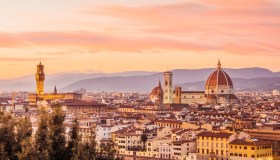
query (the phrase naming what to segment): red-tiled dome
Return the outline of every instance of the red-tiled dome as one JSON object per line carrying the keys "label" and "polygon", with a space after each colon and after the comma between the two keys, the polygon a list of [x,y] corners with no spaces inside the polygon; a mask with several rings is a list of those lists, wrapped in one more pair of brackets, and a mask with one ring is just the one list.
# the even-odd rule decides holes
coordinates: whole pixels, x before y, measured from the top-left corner
{"label": "red-tiled dome", "polygon": [[219,60],[217,70],[212,73],[208,78],[205,85],[206,88],[210,86],[225,85],[229,85],[227,86],[233,87],[233,84],[231,79],[228,74],[221,69],[221,65]]}
{"label": "red-tiled dome", "polygon": [[155,96],[159,94],[157,93],[163,93],[163,92],[162,88],[159,87],[155,87],[150,94],[150,95],[154,95]]}
{"label": "red-tiled dome", "polygon": [[153,89],[151,93],[150,92],[151,97],[152,95],[155,96],[159,95],[163,95],[163,91],[161,85],[161,84],[159,81],[159,85]]}

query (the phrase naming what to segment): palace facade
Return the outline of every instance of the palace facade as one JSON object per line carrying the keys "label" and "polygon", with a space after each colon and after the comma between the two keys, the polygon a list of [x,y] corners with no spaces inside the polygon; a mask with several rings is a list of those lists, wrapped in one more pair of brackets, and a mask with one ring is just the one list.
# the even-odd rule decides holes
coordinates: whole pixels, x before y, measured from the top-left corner
{"label": "palace facade", "polygon": [[82,98],[82,94],[74,93],[58,93],[57,90],[56,85],[53,93],[45,93],[44,87],[45,75],[44,69],[44,65],[40,62],[37,66],[37,71],[35,75],[36,85],[36,93],[30,93],[29,96],[29,105],[35,107],[37,106],[37,103],[38,101],[49,100],[49,101],[59,99],[70,99],[81,100]]}

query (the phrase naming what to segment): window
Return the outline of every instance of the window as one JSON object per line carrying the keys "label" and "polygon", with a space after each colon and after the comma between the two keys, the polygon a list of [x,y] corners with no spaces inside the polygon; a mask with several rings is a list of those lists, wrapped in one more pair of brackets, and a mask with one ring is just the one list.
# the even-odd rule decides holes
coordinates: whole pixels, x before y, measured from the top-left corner
{"label": "window", "polygon": [[255,158],[255,155],[251,155],[251,158]]}
{"label": "window", "polygon": [[255,150],[255,148],[253,147],[251,147],[251,150]]}
{"label": "window", "polygon": [[247,150],[247,147],[244,147],[245,150]]}

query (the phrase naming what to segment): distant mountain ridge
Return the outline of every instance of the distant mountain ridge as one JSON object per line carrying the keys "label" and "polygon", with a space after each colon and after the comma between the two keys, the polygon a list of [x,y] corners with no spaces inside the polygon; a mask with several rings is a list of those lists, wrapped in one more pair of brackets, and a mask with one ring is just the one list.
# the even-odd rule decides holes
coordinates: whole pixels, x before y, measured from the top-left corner
{"label": "distant mountain ridge", "polygon": [[[158,81],[163,79],[163,74],[161,72],[132,71],[128,72],[112,73],[70,73],[52,74],[48,75],[46,72],[45,90],[49,92],[53,91],[54,86],[56,85],[59,91],[67,92],[69,91],[73,91],[80,88],[85,88],[89,91],[120,91],[127,92],[131,91],[142,92],[148,92],[158,84]],[[275,84],[280,83],[280,72],[273,72],[267,69],[255,67],[256,68],[249,68],[233,69],[227,68],[223,69],[229,74],[233,81],[235,89],[243,90],[244,89],[276,89],[279,87]],[[173,80],[174,86],[177,85],[183,86],[183,89],[188,90],[203,90],[205,81],[208,77],[216,68],[205,68],[203,69],[178,69],[172,70],[173,74]],[[0,90],[5,91],[35,91],[35,80],[34,75],[23,76],[23,77],[6,80],[0,80]]]}
{"label": "distant mountain ridge", "polygon": [[[62,89],[65,90],[73,90],[79,88],[86,88],[93,91],[131,91],[148,92],[157,85],[158,80],[162,81],[163,77],[162,73],[155,73],[155,74],[140,76],[114,77],[102,77],[90,79],[81,80],[73,83]],[[224,69],[230,76],[233,80],[234,85],[237,90],[251,89],[251,87],[255,89],[273,89],[273,87],[270,87],[268,82],[275,83],[280,81],[279,74],[271,71],[267,69],[259,68],[243,68],[241,69]],[[208,77],[216,68],[207,68],[205,69],[180,69],[172,70],[173,74],[173,83],[178,86],[183,86],[183,89],[188,90],[204,90],[204,84]],[[265,79],[266,86],[263,85],[262,79]],[[253,81],[255,83],[249,83]],[[260,80],[257,79],[260,78]]]}

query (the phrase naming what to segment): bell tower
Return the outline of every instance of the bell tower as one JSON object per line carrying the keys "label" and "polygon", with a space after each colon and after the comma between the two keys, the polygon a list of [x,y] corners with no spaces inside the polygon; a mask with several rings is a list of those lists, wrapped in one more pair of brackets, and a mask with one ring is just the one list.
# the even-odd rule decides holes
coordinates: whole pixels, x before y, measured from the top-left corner
{"label": "bell tower", "polygon": [[45,76],[44,69],[44,65],[41,64],[41,60],[40,62],[37,66],[37,73],[35,74],[36,84],[36,93],[39,94],[44,94],[44,84]]}
{"label": "bell tower", "polygon": [[173,92],[172,81],[173,73],[169,71],[165,72],[164,73],[164,104],[172,104],[173,102]]}

